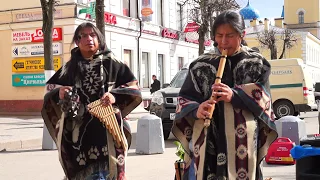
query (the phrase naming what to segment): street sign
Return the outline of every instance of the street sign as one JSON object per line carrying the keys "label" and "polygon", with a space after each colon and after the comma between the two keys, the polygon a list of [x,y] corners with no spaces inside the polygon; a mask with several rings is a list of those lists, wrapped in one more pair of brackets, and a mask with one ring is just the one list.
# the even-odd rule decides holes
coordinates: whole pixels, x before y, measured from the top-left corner
{"label": "street sign", "polygon": [[43,74],[13,74],[12,77],[12,86],[18,87],[25,86],[44,86],[46,82],[45,79],[45,75]]}
{"label": "street sign", "polygon": [[[20,45],[12,46],[12,57],[26,57],[43,56],[44,54],[44,50],[42,42],[37,44],[32,44]],[[53,55],[61,55],[62,53],[62,43],[54,43],[52,44],[53,48]]]}
{"label": "street sign", "polygon": [[[34,57],[30,58],[16,59],[12,60],[12,72],[43,72],[44,70],[44,64],[45,62],[43,57]],[[53,58],[54,64],[54,70],[58,70],[61,66],[61,58],[59,57],[55,57]]]}

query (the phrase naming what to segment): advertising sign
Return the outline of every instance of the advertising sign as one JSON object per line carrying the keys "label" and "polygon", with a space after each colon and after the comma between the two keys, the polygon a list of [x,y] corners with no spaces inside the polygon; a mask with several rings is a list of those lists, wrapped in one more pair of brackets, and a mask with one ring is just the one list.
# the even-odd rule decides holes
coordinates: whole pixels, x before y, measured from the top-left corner
{"label": "advertising sign", "polygon": [[179,35],[177,31],[171,29],[165,28],[163,28],[162,31],[162,37],[173,39],[179,39]]}
{"label": "advertising sign", "polygon": [[45,75],[43,74],[13,74],[12,77],[12,86],[18,87],[25,86],[44,86],[46,82],[45,79]]}
{"label": "advertising sign", "polygon": [[[44,55],[44,51],[43,44],[41,43],[37,44],[33,44],[21,45],[12,46],[12,57],[27,57],[42,56]],[[62,53],[62,43],[54,43],[52,44],[53,48],[53,55],[61,55]]]}
{"label": "advertising sign", "polygon": [[[43,37],[43,33],[42,29],[38,29],[34,30],[18,31],[13,31],[12,34],[12,42],[15,43],[35,42],[43,42],[44,38]],[[53,33],[52,37],[53,41],[58,41],[62,40],[62,28],[53,28]]]}
{"label": "advertising sign", "polygon": [[[12,72],[43,72],[44,70],[44,64],[45,62],[43,57],[34,57],[30,58],[16,59],[12,60]],[[59,57],[55,57],[53,58],[54,64],[54,70],[58,70],[61,66],[61,58]]]}
{"label": "advertising sign", "polygon": [[150,0],[142,0],[141,13],[142,17],[142,21],[146,21],[148,22],[152,21],[152,13],[153,15],[152,6],[152,1]]}

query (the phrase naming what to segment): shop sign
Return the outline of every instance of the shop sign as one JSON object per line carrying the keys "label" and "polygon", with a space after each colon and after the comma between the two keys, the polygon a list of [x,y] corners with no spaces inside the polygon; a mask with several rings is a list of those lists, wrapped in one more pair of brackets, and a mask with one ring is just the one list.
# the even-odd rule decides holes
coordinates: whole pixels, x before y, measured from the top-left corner
{"label": "shop sign", "polygon": [[[13,31],[12,34],[12,42],[15,43],[35,42],[43,42],[44,38],[43,37],[43,33],[42,29],[38,29],[34,30],[18,31]],[[53,28],[52,33],[53,34],[52,37],[53,41],[58,41],[62,40],[62,28]]]}
{"label": "shop sign", "polygon": [[167,28],[163,28],[162,33],[162,37],[173,39],[179,39],[179,35],[178,32]]}
{"label": "shop sign", "polygon": [[200,26],[195,22],[191,22],[187,24],[184,31],[185,33],[190,32],[197,32]]}
{"label": "shop sign", "polygon": [[[104,21],[109,24],[113,24],[113,25],[117,24],[117,20],[116,15],[112,14],[108,12],[104,12]],[[96,2],[90,2],[90,4],[88,8],[86,8],[86,13],[89,15],[90,19],[96,19],[95,9],[96,5]]]}
{"label": "shop sign", "polygon": [[143,7],[145,8],[142,8],[141,12],[142,16],[148,16],[152,14],[153,14],[153,13],[152,9],[148,7]]}
{"label": "shop sign", "polygon": [[113,25],[117,24],[117,20],[115,15],[111,14],[112,13],[105,12],[104,15],[104,21],[109,24],[113,24]]}
{"label": "shop sign", "polygon": [[[22,21],[29,21],[42,20],[42,11],[36,11],[38,12],[33,12],[19,13],[15,14],[15,21],[21,22]],[[54,11],[54,18],[61,18],[62,16],[62,10],[60,9],[58,9]]]}
{"label": "shop sign", "polygon": [[158,25],[154,25],[149,23],[143,22],[142,27],[142,32],[145,33],[155,35],[159,35],[161,30],[159,26]]}
{"label": "shop sign", "polygon": [[[16,59],[12,60],[12,72],[43,72],[44,70],[44,66],[45,62],[43,57],[34,57],[30,58]],[[58,70],[61,66],[61,58],[59,57],[55,57],[53,58],[54,70]]]}
{"label": "shop sign", "polygon": [[[12,57],[27,57],[38,56],[42,56],[44,55],[44,51],[43,44],[39,43],[37,44],[32,44],[20,45],[12,46]],[[62,43],[54,43],[52,44],[53,50],[53,55],[61,55],[62,53]]]}
{"label": "shop sign", "polygon": [[27,86],[44,86],[46,82],[45,79],[45,75],[43,74],[13,74],[12,77],[12,86],[18,87]]}

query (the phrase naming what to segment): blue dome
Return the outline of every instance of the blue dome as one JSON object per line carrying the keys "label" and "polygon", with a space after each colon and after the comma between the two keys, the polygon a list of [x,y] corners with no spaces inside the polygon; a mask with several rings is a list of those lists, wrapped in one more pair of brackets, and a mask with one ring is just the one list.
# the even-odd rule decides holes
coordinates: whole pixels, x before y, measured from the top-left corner
{"label": "blue dome", "polygon": [[247,20],[258,19],[260,16],[259,12],[257,11],[259,10],[257,10],[250,5],[250,1],[248,0],[248,2],[247,6],[243,8],[240,10],[240,14],[242,15],[245,20]]}

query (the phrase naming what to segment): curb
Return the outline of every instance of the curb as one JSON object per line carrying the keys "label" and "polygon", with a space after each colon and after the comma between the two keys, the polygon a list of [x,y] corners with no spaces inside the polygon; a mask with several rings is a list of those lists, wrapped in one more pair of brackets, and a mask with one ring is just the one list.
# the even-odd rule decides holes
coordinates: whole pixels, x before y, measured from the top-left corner
{"label": "curb", "polygon": [[3,152],[7,150],[15,150],[22,149],[35,148],[41,147],[42,143],[42,138],[38,138],[36,139],[23,140],[8,142],[0,143],[0,152]]}

